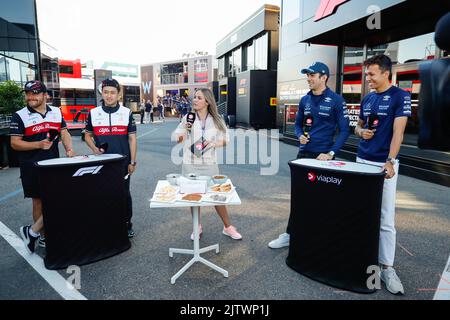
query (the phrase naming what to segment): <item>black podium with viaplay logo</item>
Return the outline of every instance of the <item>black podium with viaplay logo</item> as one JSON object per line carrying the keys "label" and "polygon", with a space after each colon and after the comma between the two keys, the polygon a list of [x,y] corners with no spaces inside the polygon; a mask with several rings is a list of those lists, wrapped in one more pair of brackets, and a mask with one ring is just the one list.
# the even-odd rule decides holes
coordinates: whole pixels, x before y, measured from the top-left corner
{"label": "black podium with viaplay logo", "polygon": [[37,163],[42,194],[43,215],[46,240],[46,255],[44,261],[46,268],[53,270],[64,269],[72,265],[84,265],[110,257],[129,249],[131,245],[127,235],[126,218],[126,197],[124,181],[124,169],[126,157],[121,155],[107,154],[95,156],[83,156],[71,158],[61,158],[42,161]]}
{"label": "black podium with viaplay logo", "polygon": [[290,241],[289,252],[286,262],[289,267],[302,274],[317,281],[342,289],[363,293],[371,293],[376,290],[368,284],[368,279],[375,274],[370,267],[378,265],[378,251],[382,195],[384,179],[384,174],[379,167],[356,163],[335,161],[321,161],[310,159],[300,159],[289,163],[291,171],[291,202]]}

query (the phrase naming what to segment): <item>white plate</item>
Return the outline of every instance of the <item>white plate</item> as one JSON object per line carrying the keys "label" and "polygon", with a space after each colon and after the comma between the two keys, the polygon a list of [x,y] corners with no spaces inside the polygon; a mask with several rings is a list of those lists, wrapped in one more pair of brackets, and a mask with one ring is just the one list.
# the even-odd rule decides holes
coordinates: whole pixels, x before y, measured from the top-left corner
{"label": "white plate", "polygon": [[[231,184],[231,190],[228,192],[212,191],[212,187],[214,186],[208,187],[207,193],[210,194],[221,194],[226,195],[230,194],[234,192],[236,188],[235,187],[232,183],[230,179],[229,178],[225,184]],[[214,187],[216,185],[215,183]]]}
{"label": "white plate", "polygon": [[[214,203],[220,204],[224,204],[229,203],[233,196],[228,194],[229,195],[225,194],[210,193],[203,196],[203,202]],[[225,197],[225,201],[221,201],[212,199],[212,197],[217,197]]]}
{"label": "white plate", "polygon": [[[180,188],[179,186],[175,186],[171,185],[167,182],[168,183],[161,183],[157,188],[154,193],[157,194],[176,194],[179,192]],[[171,191],[163,190],[166,189],[165,188],[173,190]]]}
{"label": "white plate", "polygon": [[162,194],[154,194],[152,198],[153,199],[150,199],[151,202],[164,203],[174,203],[177,201],[177,197],[174,193],[172,199],[173,200],[163,200],[159,197],[169,196],[168,195]]}
{"label": "white plate", "polygon": [[203,200],[204,195],[200,195],[203,197],[198,201],[194,201],[184,200],[182,198],[187,195],[185,194],[178,194],[177,196],[177,200],[175,200],[179,202],[196,203],[201,203]]}

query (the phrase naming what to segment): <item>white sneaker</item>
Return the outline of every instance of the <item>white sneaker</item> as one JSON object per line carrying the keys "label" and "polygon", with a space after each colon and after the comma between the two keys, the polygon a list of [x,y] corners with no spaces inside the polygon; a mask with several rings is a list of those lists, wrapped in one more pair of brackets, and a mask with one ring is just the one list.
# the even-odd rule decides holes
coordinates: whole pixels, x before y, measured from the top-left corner
{"label": "white sneaker", "polygon": [[283,248],[284,247],[289,246],[290,235],[287,233],[283,233],[276,239],[270,242],[269,242],[268,246],[273,249]]}
{"label": "white sneaker", "polygon": [[404,289],[402,284],[395,271],[393,267],[389,267],[386,269],[382,269],[380,276],[381,280],[385,283],[387,290],[393,294],[404,294]]}

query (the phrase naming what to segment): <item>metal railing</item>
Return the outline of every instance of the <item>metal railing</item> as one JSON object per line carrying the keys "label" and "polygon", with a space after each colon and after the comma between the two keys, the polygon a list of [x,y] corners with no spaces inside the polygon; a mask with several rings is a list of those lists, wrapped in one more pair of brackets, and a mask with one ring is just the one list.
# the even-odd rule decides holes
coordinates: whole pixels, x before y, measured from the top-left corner
{"label": "metal railing", "polygon": [[0,114],[0,128],[9,128],[12,116],[8,115],[4,115]]}

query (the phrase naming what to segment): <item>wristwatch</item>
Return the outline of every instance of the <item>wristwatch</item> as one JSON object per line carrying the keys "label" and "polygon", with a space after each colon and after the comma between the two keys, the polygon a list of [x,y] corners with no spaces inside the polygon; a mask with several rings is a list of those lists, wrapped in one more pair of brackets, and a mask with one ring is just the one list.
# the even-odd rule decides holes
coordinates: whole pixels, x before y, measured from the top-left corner
{"label": "wristwatch", "polygon": [[135,166],[136,166],[137,162],[136,161],[132,161],[131,160],[130,165]]}
{"label": "wristwatch", "polygon": [[386,162],[389,162],[393,165],[397,164],[396,163],[396,159],[392,158],[387,158]]}
{"label": "wristwatch", "polygon": [[335,155],[335,152],[334,151],[330,151],[329,153],[328,151],[328,155],[332,157],[333,159]]}

